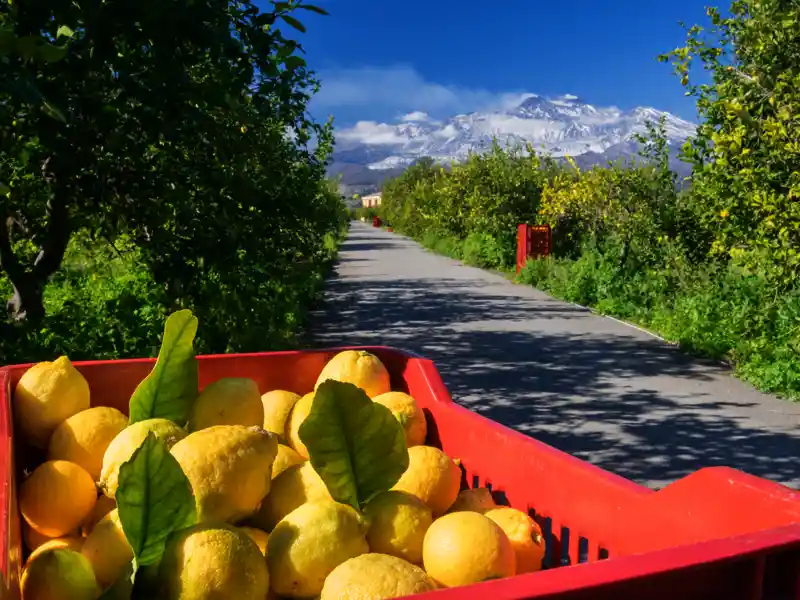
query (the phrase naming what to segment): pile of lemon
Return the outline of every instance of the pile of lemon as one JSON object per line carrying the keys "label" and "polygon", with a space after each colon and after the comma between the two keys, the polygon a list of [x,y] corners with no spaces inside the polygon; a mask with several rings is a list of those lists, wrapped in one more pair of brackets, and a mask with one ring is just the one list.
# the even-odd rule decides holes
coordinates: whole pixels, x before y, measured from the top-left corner
{"label": "pile of lemon", "polygon": [[[167,445],[189,481],[196,505],[196,523],[170,536],[157,564],[139,568],[156,597],[171,600],[261,600],[266,598],[375,599],[393,598],[540,570],[545,547],[538,525],[525,512],[497,505],[486,488],[461,490],[461,470],[456,460],[426,443],[426,415],[410,395],[390,389],[389,373],[377,357],[364,351],[344,351],[332,358],[319,375],[315,390],[328,379],[354,384],[395,416],[405,435],[409,466],[391,489],[380,492],[359,508],[336,501],[314,465],[298,432],[314,406],[315,391],[302,396],[280,389],[261,394],[255,381],[244,378],[223,378],[207,386],[195,400],[187,423],[179,424],[166,419],[146,419],[129,425],[127,416],[113,407],[92,406],[89,384],[65,357],[35,365],[23,375],[13,394],[18,436],[46,452],[46,459],[20,483],[19,503],[28,555],[21,580],[22,600],[94,600],[129,574],[134,552],[124,532],[115,500],[121,469],[150,433]],[[141,493],[168,493],[158,488]]]}

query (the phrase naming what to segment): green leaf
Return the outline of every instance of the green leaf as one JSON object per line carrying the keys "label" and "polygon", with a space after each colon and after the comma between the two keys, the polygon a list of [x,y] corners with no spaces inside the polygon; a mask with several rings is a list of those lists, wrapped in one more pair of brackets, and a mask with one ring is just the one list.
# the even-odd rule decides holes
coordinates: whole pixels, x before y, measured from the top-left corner
{"label": "green leaf", "polygon": [[57,38],[62,37],[66,37],[70,38],[74,35],[74,31],[69,27],[65,25],[61,25],[57,30],[56,36]]}
{"label": "green leaf", "polygon": [[288,24],[300,32],[305,33],[307,28],[303,25],[300,21],[293,17],[289,15],[281,15],[281,18]]}
{"label": "green leaf", "polygon": [[306,5],[302,4],[297,6],[297,8],[306,10],[325,16],[330,16],[328,12],[321,8],[316,6],[310,5]]}
{"label": "green leaf", "polygon": [[334,500],[353,506],[357,510],[378,494],[391,488],[408,468],[408,455],[403,428],[388,408],[373,402],[363,390],[352,384],[329,380],[320,385],[315,394],[310,413],[299,429],[300,438],[308,449],[311,463],[325,483]]}
{"label": "green leaf", "polygon": [[157,563],[163,554],[166,541],[171,533],[196,524],[196,509],[192,488],[176,459],[171,455],[165,443],[151,432],[128,461],[122,464],[119,471],[119,483],[116,494],[116,500],[123,531],[134,552],[134,572],[141,566]]}
{"label": "green leaf", "polygon": [[162,343],[155,366],[148,376],[138,385],[131,398],[129,406],[130,424],[152,418],[165,418],[181,425],[186,423],[192,404],[198,395],[198,370],[193,344],[199,320],[187,309],[173,313],[167,318]]}
{"label": "green leaf", "polygon": [[53,63],[60,61],[66,56],[67,50],[67,46],[58,46],[43,42],[38,48],[37,53],[37,57],[44,62]]}
{"label": "green leaf", "polygon": [[298,56],[288,56],[284,61],[285,67],[290,70],[295,70],[306,66],[305,60]]}
{"label": "green leaf", "polygon": [[5,196],[9,195],[11,190],[10,189],[7,185],[2,182],[0,182],[0,196]]}
{"label": "green leaf", "polygon": [[41,106],[42,111],[50,117],[60,121],[66,123],[66,118],[61,110],[47,100],[43,99]]}

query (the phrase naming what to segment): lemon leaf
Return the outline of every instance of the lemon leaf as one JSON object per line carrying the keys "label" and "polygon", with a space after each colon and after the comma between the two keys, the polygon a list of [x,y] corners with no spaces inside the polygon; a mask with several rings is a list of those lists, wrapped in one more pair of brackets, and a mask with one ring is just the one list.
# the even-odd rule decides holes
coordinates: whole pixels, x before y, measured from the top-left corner
{"label": "lemon leaf", "polygon": [[191,485],[177,461],[170,453],[166,444],[151,432],[128,461],[122,464],[119,471],[119,484],[115,495],[121,524],[126,537],[134,552],[134,573],[140,567],[158,562],[163,554],[166,541],[172,532],[191,526],[197,521],[195,501]]}
{"label": "lemon leaf", "polygon": [[378,494],[391,488],[408,468],[409,461],[403,428],[388,408],[372,401],[363,390],[352,384],[329,380],[320,385],[316,392],[309,414],[299,429],[299,437],[308,450],[311,464],[324,482],[334,500],[349,505],[358,510]]}
{"label": "lemon leaf", "polygon": [[155,366],[145,379],[138,385],[129,402],[129,424],[153,418],[165,418],[182,426],[187,422],[191,407],[198,395],[198,369],[193,344],[199,321],[190,310],[181,310],[170,315],[166,321],[163,339]]}

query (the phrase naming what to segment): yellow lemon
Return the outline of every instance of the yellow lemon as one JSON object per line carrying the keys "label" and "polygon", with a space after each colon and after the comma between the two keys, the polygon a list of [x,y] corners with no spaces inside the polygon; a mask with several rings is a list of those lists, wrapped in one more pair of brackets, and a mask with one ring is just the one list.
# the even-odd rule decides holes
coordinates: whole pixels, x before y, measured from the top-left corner
{"label": "yellow lemon", "polygon": [[37,448],[46,449],[53,430],[64,420],[90,407],[90,391],[87,381],[74,367],[65,355],[52,362],[41,362],[33,366],[22,375],[14,391],[13,406],[19,433],[29,443]]}
{"label": "yellow lemon", "polygon": [[263,428],[277,434],[284,440],[286,422],[295,404],[299,401],[300,397],[298,394],[284,390],[273,390],[262,395],[261,398],[264,414]]}
{"label": "yellow lemon", "polygon": [[55,428],[49,443],[48,460],[66,460],[76,463],[85,469],[95,481],[99,480],[102,468],[103,457],[110,443],[128,424],[128,418],[118,410],[110,407],[94,407],[80,412],[68,418]]}
{"label": "yellow lemon", "polygon": [[273,480],[269,494],[264,498],[259,511],[253,516],[252,521],[256,526],[268,531],[272,530],[279,521],[300,506],[308,502],[332,499],[324,482],[308,461],[302,464],[290,467]]}
{"label": "yellow lemon", "polygon": [[98,583],[106,588],[119,579],[133,558],[133,549],[128,542],[119,519],[119,514],[115,508],[98,522],[94,527],[84,542],[81,552],[91,564]]}
{"label": "yellow lemon", "polygon": [[266,552],[269,535],[267,532],[256,528],[244,526],[240,526],[238,529],[247,535],[259,548],[262,554],[266,556]]}
{"label": "yellow lemon", "polygon": [[348,559],[368,552],[369,548],[365,539],[366,525],[361,516],[350,506],[328,500],[303,504],[280,521],[269,536],[267,555],[267,561],[273,589],[279,596],[300,597],[315,597],[321,593],[325,579],[335,568]]}
{"label": "yellow lemon", "polygon": [[461,470],[454,461],[439,449],[429,446],[415,446],[408,449],[409,459],[409,467],[392,489],[408,492],[418,497],[432,509],[434,517],[438,517],[446,512],[454,502],[459,492],[461,477]]}
{"label": "yellow lemon", "polygon": [[157,418],[140,421],[128,426],[117,435],[109,445],[103,457],[103,462],[100,479],[100,486],[104,494],[111,498],[115,497],[118,481],[119,467],[129,460],[138,447],[144,442],[151,431],[157,439],[163,440],[169,448],[187,435],[185,430],[169,420]]}
{"label": "yellow lemon", "polygon": [[101,494],[97,500],[94,508],[81,527],[81,533],[83,537],[89,536],[93,528],[103,517],[116,508],[116,501],[113,499]]}
{"label": "yellow lemon", "polygon": [[257,384],[254,380],[246,378],[222,378],[206,386],[192,405],[187,429],[192,432],[218,425],[263,426],[264,412]]}
{"label": "yellow lemon", "polygon": [[516,556],[516,573],[520,574],[539,571],[542,567],[542,563],[545,553],[545,544],[540,527],[529,515],[519,510],[509,507],[498,507],[485,512],[484,515],[499,525],[507,535],[514,549]]}
{"label": "yellow lemon", "polygon": [[391,391],[390,378],[388,371],[380,360],[374,355],[366,351],[346,350],[335,355],[325,366],[319,376],[315,385],[316,390],[322,382],[330,379],[353,384],[362,389],[372,398]]}
{"label": "yellow lemon", "polygon": [[389,392],[375,397],[374,401],[387,407],[404,428],[407,448],[424,444],[427,433],[427,425],[425,415],[423,411],[411,396],[402,392]]}
{"label": "yellow lemon", "polygon": [[97,489],[91,477],[82,467],[67,461],[47,461],[36,468],[33,472],[22,484],[19,497],[20,512],[28,524],[42,534],[51,537],[61,537],[74,530],[89,516],[96,503]]}
{"label": "yellow lemon", "polygon": [[309,453],[305,445],[301,440],[299,434],[299,428],[310,413],[314,398],[314,392],[310,392],[302,397],[294,406],[286,422],[285,431],[285,438],[289,446],[305,459],[309,459]]}
{"label": "yellow lemon", "polygon": [[273,464],[272,478],[274,479],[290,467],[301,464],[306,460],[295,451],[286,445],[280,444],[279,443],[276,458]]}
{"label": "yellow lemon", "polygon": [[20,582],[21,593],[23,600],[96,600],[101,593],[90,564],[79,552],[66,548],[54,548],[41,553],[27,565]]}
{"label": "yellow lemon", "polygon": [[405,492],[395,491],[388,491],[377,495],[363,509],[370,522],[370,526],[366,536],[371,552],[396,556],[414,564],[420,564],[422,560],[422,551],[424,536],[433,521],[431,509],[417,497]]}
{"label": "yellow lemon", "polygon": [[65,537],[53,538],[49,539],[40,545],[33,551],[31,553],[26,561],[26,565],[36,558],[41,553],[51,549],[60,548],[65,548],[80,552],[83,544],[83,538],[76,536],[67,536]]}
{"label": "yellow lemon", "polygon": [[181,531],[170,539],[158,570],[159,590],[165,600],[178,600],[261,599],[266,598],[269,590],[270,577],[264,557],[254,542],[244,533],[233,527],[218,523],[204,523]]}
{"label": "yellow lemon", "polygon": [[426,572],[441,585],[448,587],[467,585],[491,579],[509,577],[515,574],[515,555],[514,550],[507,536],[495,522],[480,513],[469,511],[461,511],[445,515],[434,522],[426,533],[423,549],[423,562]]}
{"label": "yellow lemon", "polygon": [[210,521],[235,522],[254,514],[270,490],[272,467],[277,451],[277,436],[258,427],[247,427],[236,425],[219,425],[196,431],[174,445],[171,451],[191,484],[196,501],[198,522]]}
{"label": "yellow lemon", "polygon": [[397,557],[378,553],[368,553],[348,560],[336,567],[326,579],[319,600],[383,600],[408,596],[436,590],[437,586],[423,569]]}
{"label": "yellow lemon", "polygon": [[474,488],[472,489],[462,490],[449,510],[449,512],[466,511],[472,511],[482,513],[497,506],[490,492],[487,488]]}

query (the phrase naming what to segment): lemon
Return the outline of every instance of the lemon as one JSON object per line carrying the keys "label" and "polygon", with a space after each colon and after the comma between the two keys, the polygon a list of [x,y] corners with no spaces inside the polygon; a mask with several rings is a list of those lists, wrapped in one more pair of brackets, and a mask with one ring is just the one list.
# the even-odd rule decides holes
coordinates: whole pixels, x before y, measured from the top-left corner
{"label": "lemon", "polygon": [[65,355],[52,362],[41,362],[34,365],[23,374],[14,391],[13,408],[20,434],[29,443],[37,448],[46,449],[53,430],[66,419],[90,407],[90,391],[87,381],[74,367]]}
{"label": "lemon", "polygon": [[314,398],[314,392],[310,392],[302,397],[297,402],[292,409],[286,423],[284,436],[289,446],[305,459],[309,459],[309,453],[305,445],[299,437],[299,428],[310,413]]}
{"label": "lemon", "polygon": [[445,515],[434,522],[426,534],[423,547],[423,562],[426,572],[441,585],[448,587],[467,585],[491,579],[513,576],[515,572],[515,555],[514,550],[507,536],[495,522],[480,513],[468,511],[461,511]]}
{"label": "lemon", "polygon": [[375,397],[374,401],[387,407],[404,428],[407,448],[424,444],[427,433],[427,425],[425,415],[423,411],[411,396],[402,392],[389,392]]}
{"label": "lemon", "polygon": [[285,436],[285,425],[294,405],[299,401],[300,397],[298,394],[284,390],[273,390],[262,395],[261,398],[264,413],[263,428],[277,434],[282,438]]}
{"label": "lemon", "polygon": [[498,507],[485,512],[484,515],[499,525],[507,535],[516,554],[516,574],[540,571],[545,553],[545,544],[540,527],[529,515],[519,510],[509,507]]}
{"label": "lemon", "polygon": [[422,563],[422,551],[424,536],[433,521],[431,509],[417,497],[405,492],[395,491],[389,491],[376,495],[363,509],[370,522],[367,539],[371,552],[396,556],[414,564]]}
{"label": "lemon", "polygon": [[119,468],[122,464],[128,461],[139,446],[143,443],[150,431],[159,439],[165,441],[169,448],[178,441],[186,436],[186,431],[171,421],[159,418],[155,418],[136,422],[122,430],[110,443],[103,457],[103,462],[100,479],[100,486],[105,495],[114,498],[117,489]]}
{"label": "lemon", "polygon": [[269,531],[283,518],[300,506],[308,502],[332,499],[324,482],[308,461],[304,463],[288,468],[272,482],[271,490],[266,497],[257,513],[253,516],[252,521],[256,526]]}
{"label": "lemon", "polygon": [[76,536],[64,536],[66,537],[52,538],[39,545],[28,557],[26,561],[26,565],[36,558],[39,555],[48,550],[58,548],[65,548],[80,552],[84,541],[82,537]]}
{"label": "lemon", "polygon": [[472,489],[462,490],[449,510],[449,512],[466,511],[472,511],[482,513],[497,506],[488,488],[474,488]]}
{"label": "lemon", "polygon": [[262,554],[266,556],[266,551],[269,535],[269,534],[262,530],[256,528],[244,526],[240,526],[238,529],[249,537],[259,548]]}
{"label": "lemon", "polygon": [[278,595],[296,598],[315,597],[321,593],[325,579],[335,568],[348,559],[368,552],[369,548],[365,539],[366,525],[362,517],[352,507],[329,500],[304,504],[293,511],[277,524],[269,537],[267,555],[267,561],[273,589]]}
{"label": "lemon", "polygon": [[254,380],[246,378],[222,378],[206,386],[192,405],[187,428],[191,432],[217,425],[263,426],[264,412],[257,384]]}
{"label": "lemon", "polygon": [[304,463],[305,459],[292,449],[285,445],[279,443],[276,458],[273,464],[272,477],[274,479],[290,467]]}
{"label": "lemon", "polygon": [[24,600],[96,600],[101,593],[90,564],[79,552],[66,548],[54,548],[41,553],[34,560],[30,561],[22,575],[20,583],[21,595]]}
{"label": "lemon", "polygon": [[61,537],[75,529],[89,516],[95,505],[97,497],[97,490],[91,477],[82,467],[67,461],[47,461],[36,468],[33,472],[22,484],[19,497],[20,512],[28,524],[42,534],[51,537]]}
{"label": "lemon", "polygon": [[269,589],[270,577],[265,559],[255,543],[245,534],[233,527],[218,523],[203,523],[181,531],[170,539],[158,570],[159,590],[163,595],[164,600],[179,600],[266,599]]}
{"label": "lemon", "polygon": [[48,451],[48,460],[67,460],[82,466],[96,482],[100,477],[104,453],[112,441],[128,424],[128,418],[118,410],[110,407],[94,407],[80,412],[68,418],[56,427],[50,439]]}
{"label": "lemon", "polygon": [[389,373],[381,361],[374,355],[366,351],[346,350],[335,355],[325,366],[318,377],[315,387],[315,391],[320,384],[329,379],[353,384],[362,389],[372,398],[391,391]]}
{"label": "lemon", "polygon": [[408,449],[409,459],[409,467],[392,489],[408,492],[418,497],[432,509],[434,517],[438,517],[446,512],[454,502],[459,492],[461,476],[461,470],[452,459],[439,449],[429,446],[415,446]]}
{"label": "lemon", "polygon": [[270,490],[272,467],[277,451],[277,436],[258,427],[248,427],[237,425],[218,425],[194,432],[174,445],[171,451],[191,484],[196,501],[198,522],[211,521],[235,522],[254,514]]}
{"label": "lemon", "polygon": [[382,600],[408,596],[437,590],[436,584],[421,568],[394,556],[377,553],[368,553],[348,560],[336,567],[326,579],[319,600]]}
{"label": "lemon", "polygon": [[118,510],[114,509],[102,518],[95,526],[84,542],[81,552],[91,564],[98,582],[104,588],[109,586],[121,576],[132,559],[134,555],[125,535],[118,514]]}
{"label": "lemon", "polygon": [[[57,538],[43,535],[34,529],[23,519],[21,523],[22,535],[25,543],[25,547],[29,550],[32,551],[49,541]],[[75,532],[71,532],[67,536],[72,538]]]}
{"label": "lemon", "polygon": [[89,535],[94,527],[103,517],[116,508],[116,502],[115,500],[104,495],[100,495],[97,500],[94,508],[81,527],[81,533],[84,538]]}

